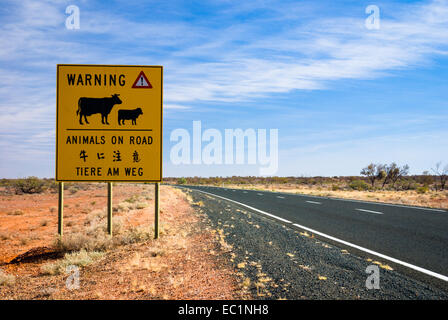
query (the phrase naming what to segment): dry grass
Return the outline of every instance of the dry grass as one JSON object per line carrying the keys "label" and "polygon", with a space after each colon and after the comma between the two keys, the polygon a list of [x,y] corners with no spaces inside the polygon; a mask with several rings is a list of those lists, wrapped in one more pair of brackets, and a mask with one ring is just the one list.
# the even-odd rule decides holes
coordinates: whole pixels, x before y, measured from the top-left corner
{"label": "dry grass", "polygon": [[99,232],[98,234],[92,235],[81,233],[77,233],[64,236],[63,240],[56,239],[55,247],[59,250],[65,252],[69,252],[85,250],[88,251],[105,251],[113,247],[113,243],[112,238],[103,232]]}
{"label": "dry grass", "polygon": [[153,237],[153,233],[146,230],[148,228],[138,227],[133,227],[126,231],[118,240],[119,244],[129,244],[134,243],[143,242],[147,241]]}
{"label": "dry grass", "polygon": [[8,240],[12,238],[11,234],[6,232],[0,232],[0,240]]}
{"label": "dry grass", "polygon": [[[124,219],[127,217],[119,216],[113,216],[113,230],[114,238],[107,233],[107,226],[106,219],[107,215],[105,209],[96,209],[87,214],[85,225],[86,227],[77,232],[71,233],[64,236],[62,240],[58,238],[55,241],[54,246],[59,250],[63,252],[104,252],[112,249],[118,246],[147,241],[152,238],[153,232],[147,228],[133,226],[129,226],[124,230]],[[150,205],[145,202],[139,202],[140,198],[138,196],[134,196],[122,202],[113,208],[115,212],[124,213],[129,214],[130,211],[137,209],[144,209]]]}
{"label": "dry grass", "polygon": [[75,266],[82,267],[86,266],[103,257],[106,254],[103,252],[99,252],[93,251],[89,252],[84,249],[78,252],[69,253],[65,254],[64,258],[53,263],[44,264],[41,268],[42,273],[46,275],[55,275],[65,273],[68,266]]}
{"label": "dry grass", "polygon": [[21,210],[14,210],[16,211],[12,211],[8,213],[8,215],[12,215],[17,216],[23,215],[25,213]]}
{"label": "dry grass", "polygon": [[[25,299],[229,299],[239,294],[239,289],[233,275],[233,269],[229,268],[216,260],[219,255],[219,244],[211,233],[202,229],[202,215],[198,215],[189,205],[183,192],[169,187],[163,187],[161,191],[161,205],[160,238],[155,241],[152,227],[154,199],[147,195],[153,190],[152,186],[141,185],[133,186],[127,184],[115,188],[117,202],[114,215],[113,238],[106,233],[107,220],[106,209],[100,209],[102,200],[92,208],[91,202],[95,194],[86,195],[82,190],[71,196],[67,197],[67,201],[72,200],[67,215],[74,224],[65,230],[63,239],[54,243],[56,250],[50,248],[54,233],[50,229],[55,226],[56,220],[39,214],[52,207],[52,202],[38,209],[23,206],[26,215],[35,215],[32,225],[37,236],[44,235],[41,240],[32,242],[28,247],[47,249],[36,255],[36,260],[7,266],[6,273],[17,275],[18,279],[14,285],[0,289],[0,298]],[[67,267],[73,265],[83,268],[82,277],[82,290],[70,290],[66,288]],[[16,234],[11,231],[15,225],[16,217],[10,217],[10,228],[5,230],[5,237]],[[40,227],[41,222],[49,220],[48,227]],[[83,198],[83,206],[76,210],[76,203],[80,203]],[[20,252],[29,252],[25,247],[20,246]],[[18,243],[20,238],[5,241]],[[22,197],[24,202],[31,198],[27,195]],[[43,288],[49,288],[43,295]],[[7,262],[13,258],[4,258]],[[63,259],[58,255],[63,252]],[[51,231],[51,236],[45,236]]]}
{"label": "dry grass", "polygon": [[12,275],[7,274],[0,270],[0,286],[10,286],[14,285],[15,281],[15,277]]}
{"label": "dry grass", "polygon": [[116,212],[127,212],[135,209],[140,210],[145,208],[149,206],[150,205],[146,202],[142,202],[138,201],[133,198],[131,199],[133,200],[128,199],[120,203],[113,207],[113,211]]}

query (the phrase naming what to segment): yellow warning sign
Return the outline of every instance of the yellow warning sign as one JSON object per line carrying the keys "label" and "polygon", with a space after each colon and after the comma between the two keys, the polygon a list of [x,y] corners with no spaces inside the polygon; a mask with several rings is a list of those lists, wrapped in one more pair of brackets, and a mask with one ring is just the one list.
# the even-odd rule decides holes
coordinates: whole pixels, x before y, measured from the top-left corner
{"label": "yellow warning sign", "polygon": [[56,181],[99,181],[160,182],[162,178],[162,102],[163,70],[162,66],[81,65],[57,65],[56,169]]}

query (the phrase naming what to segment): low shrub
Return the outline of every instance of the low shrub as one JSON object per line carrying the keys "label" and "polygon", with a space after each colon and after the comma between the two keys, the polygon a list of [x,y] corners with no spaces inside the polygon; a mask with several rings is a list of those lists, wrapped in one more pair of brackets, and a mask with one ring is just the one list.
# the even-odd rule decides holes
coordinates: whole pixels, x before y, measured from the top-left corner
{"label": "low shrub", "polygon": [[138,196],[131,196],[133,197],[124,200],[125,202],[132,203],[136,203],[134,202],[138,201]]}
{"label": "low shrub", "polygon": [[349,185],[350,188],[354,190],[363,191],[368,190],[370,188],[369,185],[365,182],[361,180],[353,180]]}
{"label": "low shrub", "polygon": [[151,239],[152,235],[149,231],[146,230],[146,228],[140,227],[134,227],[129,230],[121,237],[120,242],[122,244],[128,244],[142,242],[146,241],[150,239]]}
{"label": "low shrub", "polygon": [[416,190],[417,193],[419,194],[423,194],[428,192],[429,190],[428,186],[421,186],[422,187],[418,187]]}
{"label": "low shrub", "polygon": [[4,232],[0,232],[0,240],[8,240],[12,238],[12,235],[9,233]]}
{"label": "low shrub", "polygon": [[149,204],[145,202],[140,202],[136,204],[135,207],[137,209],[143,209],[149,206]]}
{"label": "low shrub", "polygon": [[1,269],[0,271],[0,286],[10,286],[14,284],[15,282],[15,276],[4,273]]}
{"label": "low shrub", "polygon": [[24,179],[20,179],[16,180],[13,184],[13,188],[15,189],[16,194],[23,194],[23,193],[27,194],[40,193],[44,191],[45,191],[45,181],[33,176]]}
{"label": "low shrub", "polygon": [[66,253],[64,258],[56,262],[52,263],[48,263],[42,266],[41,270],[43,274],[52,275],[60,274],[66,272],[66,268],[73,265],[79,267],[83,267],[90,264],[95,261],[103,257],[105,253],[104,252],[88,251],[84,250],[78,251],[80,252]]}
{"label": "low shrub", "polygon": [[71,234],[64,236],[63,240],[56,240],[55,247],[59,250],[63,252],[69,252],[85,250],[88,251],[105,251],[113,247],[113,243],[112,238],[103,232],[99,232],[95,234],[85,234],[81,233]]}
{"label": "low shrub", "polygon": [[6,213],[9,215],[13,215],[17,216],[22,215],[25,213],[21,210],[16,210]]}
{"label": "low shrub", "polygon": [[46,187],[49,192],[53,193],[57,193],[59,189],[59,183],[54,181],[55,180],[47,180],[47,182]]}
{"label": "low shrub", "polygon": [[340,186],[333,184],[331,189],[333,190],[331,191],[337,191],[341,189]]}

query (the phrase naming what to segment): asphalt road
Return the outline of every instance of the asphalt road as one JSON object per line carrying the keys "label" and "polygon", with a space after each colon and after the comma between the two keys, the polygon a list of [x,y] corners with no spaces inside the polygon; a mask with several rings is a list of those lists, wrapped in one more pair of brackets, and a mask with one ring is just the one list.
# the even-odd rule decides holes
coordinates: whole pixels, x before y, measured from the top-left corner
{"label": "asphalt road", "polygon": [[238,202],[255,210],[261,210],[260,214],[270,217],[280,223],[286,224],[299,228],[308,228],[327,237],[331,237],[389,257],[410,265],[413,273],[423,272],[418,268],[423,268],[424,276],[435,277],[446,282],[448,278],[448,212],[443,210],[341,199],[318,197],[294,194],[200,186],[184,186]]}

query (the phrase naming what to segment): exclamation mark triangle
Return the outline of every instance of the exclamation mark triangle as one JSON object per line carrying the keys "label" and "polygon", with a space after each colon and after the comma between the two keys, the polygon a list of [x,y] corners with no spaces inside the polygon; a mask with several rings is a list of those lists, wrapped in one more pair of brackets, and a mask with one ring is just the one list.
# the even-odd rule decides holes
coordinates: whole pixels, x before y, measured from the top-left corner
{"label": "exclamation mark triangle", "polygon": [[132,88],[153,88],[151,84],[146,76],[143,71],[141,71],[138,76],[133,85]]}

